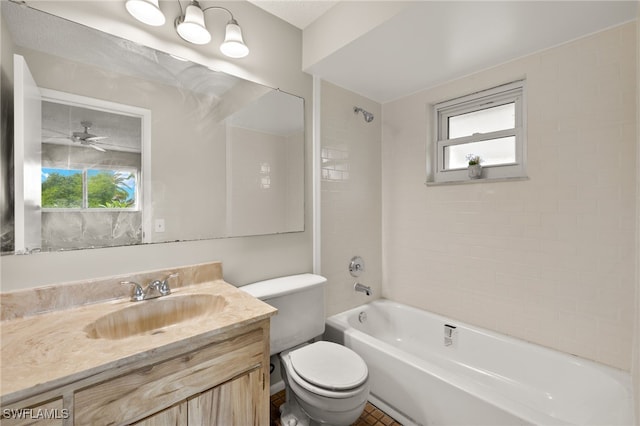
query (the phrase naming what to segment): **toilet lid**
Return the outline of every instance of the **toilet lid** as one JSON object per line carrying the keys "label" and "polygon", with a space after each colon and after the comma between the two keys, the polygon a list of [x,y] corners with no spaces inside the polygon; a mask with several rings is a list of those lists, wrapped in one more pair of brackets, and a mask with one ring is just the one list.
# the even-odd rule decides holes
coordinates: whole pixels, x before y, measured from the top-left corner
{"label": "toilet lid", "polygon": [[331,342],[319,341],[296,350],[290,353],[291,364],[297,374],[309,383],[326,389],[337,390],[351,389],[364,383],[368,375],[368,369],[363,359],[349,348]]}

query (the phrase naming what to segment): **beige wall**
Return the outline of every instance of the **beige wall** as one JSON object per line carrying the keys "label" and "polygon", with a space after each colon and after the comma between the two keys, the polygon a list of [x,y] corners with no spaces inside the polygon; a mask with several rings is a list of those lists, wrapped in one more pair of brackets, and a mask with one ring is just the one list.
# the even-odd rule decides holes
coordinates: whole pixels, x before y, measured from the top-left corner
{"label": "beige wall", "polygon": [[[375,102],[326,82],[321,83],[321,147],[325,157],[333,157],[322,162],[325,175],[321,181],[321,272],[328,280],[326,295],[328,316],[380,297],[382,268],[381,257],[381,122],[381,106]],[[365,261],[365,272],[357,279],[350,276],[348,268],[351,258],[360,255]],[[353,287],[356,280],[374,289],[374,296],[368,297],[362,293],[355,293]],[[353,106],[359,106],[375,115],[375,119],[369,123],[364,122],[362,114],[354,115]]]}
{"label": "beige wall", "polygon": [[[255,237],[218,239],[176,243],[169,243],[22,256],[5,256],[1,257],[1,290],[5,291],[63,282],[219,260],[223,262],[225,277],[231,283],[239,285],[271,277],[312,271],[311,204],[310,126],[307,126],[305,145],[305,232]],[[220,3],[230,8],[243,28],[245,39],[251,50],[249,57],[239,60],[228,60],[219,53],[215,45],[193,46],[181,41],[176,35],[172,24],[173,16],[167,16],[168,24],[160,28],[147,27],[132,20],[119,2],[62,2],[49,1],[29,3],[69,19],[122,36],[146,45],[185,57],[213,67],[305,98],[305,121],[310,124],[311,77],[300,70],[301,58],[301,31],[247,2]],[[226,16],[213,14],[212,21],[223,21],[213,32],[222,31]],[[161,2],[166,11],[177,7],[176,2]]]}
{"label": "beige wall", "polygon": [[[636,105],[636,23],[629,23],[555,48],[549,49],[383,105],[383,235],[384,261],[383,296],[553,348],[630,371],[633,335],[636,246]],[[527,80],[528,160],[528,181],[466,184],[452,186],[425,186],[426,142],[432,136],[430,104],[523,78]]]}

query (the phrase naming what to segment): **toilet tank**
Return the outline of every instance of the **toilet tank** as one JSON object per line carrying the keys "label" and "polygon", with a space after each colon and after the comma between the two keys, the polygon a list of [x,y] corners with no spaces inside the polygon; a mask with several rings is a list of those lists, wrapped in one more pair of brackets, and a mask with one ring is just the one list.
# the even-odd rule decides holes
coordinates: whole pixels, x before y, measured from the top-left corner
{"label": "toilet tank", "polygon": [[324,304],[324,286],[327,278],[313,274],[300,274],[256,282],[238,288],[278,309],[277,315],[271,317],[270,330],[270,351],[272,355],[294,347],[322,334],[324,330],[325,319]]}

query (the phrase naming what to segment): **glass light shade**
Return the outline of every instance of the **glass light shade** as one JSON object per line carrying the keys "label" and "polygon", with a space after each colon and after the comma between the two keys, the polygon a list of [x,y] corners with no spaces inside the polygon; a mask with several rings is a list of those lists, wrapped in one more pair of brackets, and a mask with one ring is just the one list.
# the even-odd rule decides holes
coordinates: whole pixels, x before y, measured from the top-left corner
{"label": "glass light shade", "polygon": [[151,26],[160,26],[165,24],[165,16],[159,7],[158,0],[126,0],[125,6],[128,12],[137,20]]}
{"label": "glass light shade", "polygon": [[225,40],[220,47],[220,51],[225,55],[232,58],[241,58],[247,56],[250,51],[243,41],[242,32],[240,27],[235,19],[231,19],[226,26]]}
{"label": "glass light shade", "polygon": [[184,16],[180,17],[176,20],[176,30],[183,39],[191,43],[200,45],[209,43],[211,39],[211,35],[206,28],[204,21],[204,14],[202,10],[196,2],[193,2],[187,6]]}

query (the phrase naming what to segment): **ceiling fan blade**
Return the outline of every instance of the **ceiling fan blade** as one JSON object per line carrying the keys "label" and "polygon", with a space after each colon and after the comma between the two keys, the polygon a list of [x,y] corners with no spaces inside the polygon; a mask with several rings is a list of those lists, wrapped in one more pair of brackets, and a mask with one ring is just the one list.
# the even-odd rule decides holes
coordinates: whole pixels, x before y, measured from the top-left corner
{"label": "ceiling fan blade", "polygon": [[106,136],[93,136],[83,139],[90,142],[94,142],[106,139],[109,138]]}
{"label": "ceiling fan blade", "polygon": [[[68,137],[68,132],[51,129],[42,128],[42,133],[43,137]],[[53,135],[58,135],[56,136]]]}

